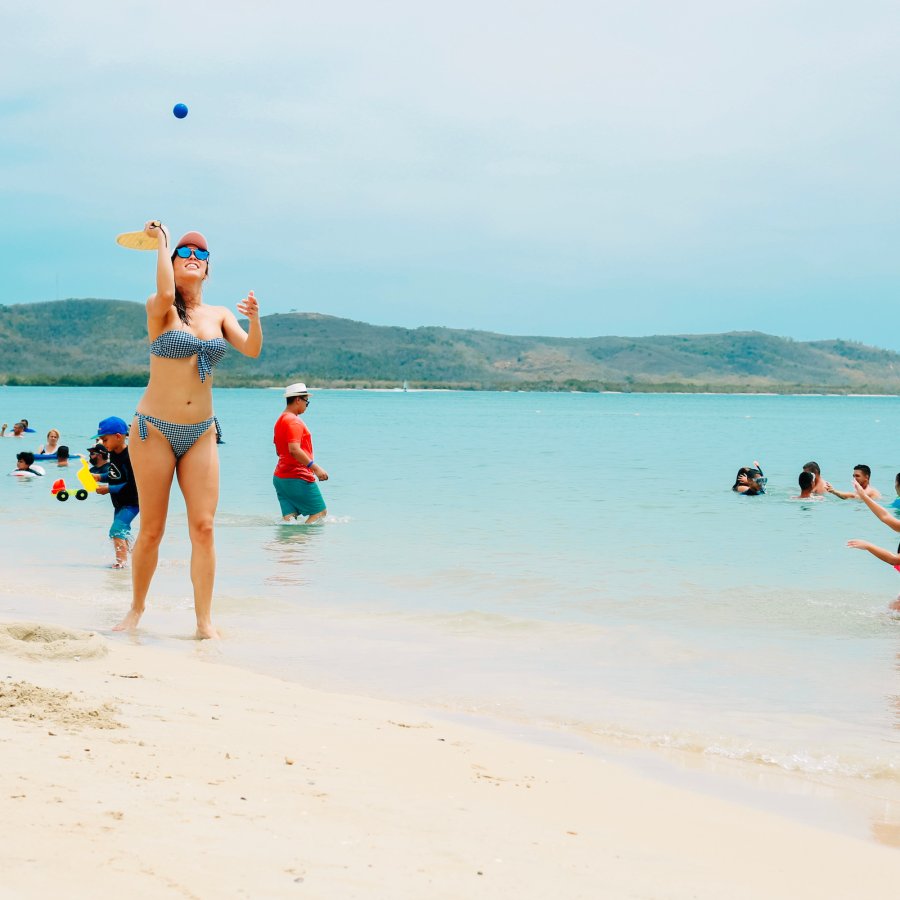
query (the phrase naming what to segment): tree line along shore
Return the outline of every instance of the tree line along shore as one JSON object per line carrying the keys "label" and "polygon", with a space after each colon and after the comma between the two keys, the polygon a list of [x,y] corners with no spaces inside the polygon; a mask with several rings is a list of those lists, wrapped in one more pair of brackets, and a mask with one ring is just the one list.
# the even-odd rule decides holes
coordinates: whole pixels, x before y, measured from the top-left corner
{"label": "tree line along shore", "polygon": [[[410,328],[374,325],[312,312],[291,312],[262,316],[265,344],[259,360],[229,354],[216,372],[217,385],[225,387],[264,387],[281,385],[301,370],[307,382],[318,387],[369,389],[429,389],[673,393],[900,394],[900,354],[840,339],[805,343],[752,331],[705,335],[569,338],[518,336],[433,326]],[[144,386],[147,380],[148,366],[144,304],[123,300],[74,299],[0,306],[0,385]]]}

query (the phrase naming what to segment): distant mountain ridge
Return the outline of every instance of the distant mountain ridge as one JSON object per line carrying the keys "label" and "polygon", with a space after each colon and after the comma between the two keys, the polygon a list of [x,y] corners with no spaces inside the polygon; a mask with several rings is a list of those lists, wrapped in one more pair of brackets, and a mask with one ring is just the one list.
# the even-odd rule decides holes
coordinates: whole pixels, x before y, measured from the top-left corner
{"label": "distant mountain ridge", "polygon": [[[561,338],[511,335],[438,327],[406,328],[374,325],[310,312],[263,316],[264,346],[260,359],[252,360],[232,351],[215,372],[219,386],[272,386],[300,378],[318,386],[379,387],[445,387],[467,389],[767,392],[900,393],[900,354],[844,340],[801,342],[756,332],[642,337]],[[0,384],[145,384],[149,367],[144,304],[118,300],[72,299],[52,302],[0,306]]]}

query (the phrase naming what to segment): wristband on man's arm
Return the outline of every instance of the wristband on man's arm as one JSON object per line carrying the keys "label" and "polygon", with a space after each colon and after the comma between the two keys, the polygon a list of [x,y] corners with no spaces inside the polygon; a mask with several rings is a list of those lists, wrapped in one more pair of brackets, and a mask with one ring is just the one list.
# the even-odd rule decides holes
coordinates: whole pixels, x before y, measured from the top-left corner
{"label": "wristband on man's arm", "polygon": [[315,460],[311,459],[305,464],[307,468],[311,468],[314,464],[314,461]]}

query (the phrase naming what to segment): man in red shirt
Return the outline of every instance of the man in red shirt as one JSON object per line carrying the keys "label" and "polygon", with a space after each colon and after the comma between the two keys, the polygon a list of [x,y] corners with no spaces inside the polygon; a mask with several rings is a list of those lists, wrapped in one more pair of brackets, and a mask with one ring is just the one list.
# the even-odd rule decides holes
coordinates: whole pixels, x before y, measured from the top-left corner
{"label": "man in red shirt", "polygon": [[273,482],[284,520],[289,521],[301,515],[307,516],[306,525],[326,516],[327,510],[316,480],[323,481],[328,479],[328,473],[314,462],[312,440],[309,430],[299,417],[308,409],[310,398],[306,385],[302,383],[293,383],[285,389],[286,408],[276,422],[274,428],[274,442],[278,460],[273,477]]}

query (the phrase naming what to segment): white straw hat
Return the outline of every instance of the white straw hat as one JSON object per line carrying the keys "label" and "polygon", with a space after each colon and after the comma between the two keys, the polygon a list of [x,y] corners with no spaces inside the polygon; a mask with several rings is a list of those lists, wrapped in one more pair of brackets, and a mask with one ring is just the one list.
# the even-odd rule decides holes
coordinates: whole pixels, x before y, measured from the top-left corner
{"label": "white straw hat", "polygon": [[292,398],[301,395],[305,395],[309,393],[306,384],[301,382],[298,382],[287,386],[284,392],[284,398]]}

